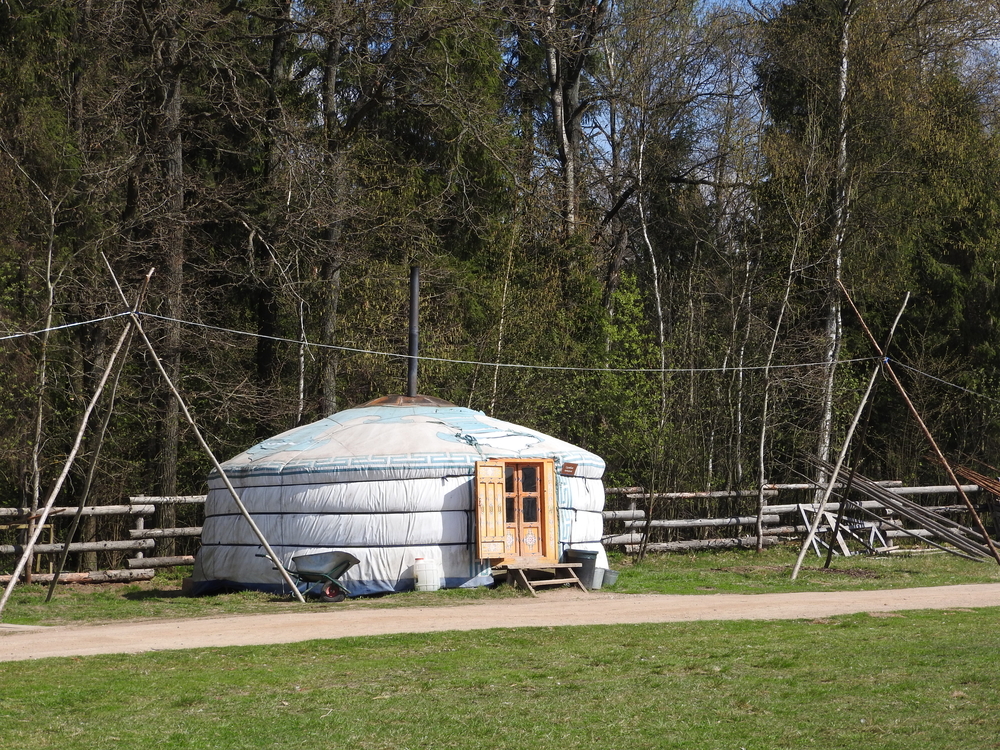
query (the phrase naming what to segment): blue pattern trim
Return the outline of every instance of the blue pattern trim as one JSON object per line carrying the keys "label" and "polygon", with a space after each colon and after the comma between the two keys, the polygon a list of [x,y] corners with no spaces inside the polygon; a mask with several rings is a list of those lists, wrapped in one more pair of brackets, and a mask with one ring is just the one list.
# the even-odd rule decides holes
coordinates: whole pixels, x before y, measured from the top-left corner
{"label": "blue pattern trim", "polygon": [[[474,476],[476,462],[483,459],[477,454],[452,454],[428,453],[387,456],[375,455],[325,458],[301,463],[260,461],[250,464],[234,464],[230,462],[222,466],[230,478],[240,478],[274,476],[291,477],[307,477],[312,474],[353,474],[383,471],[390,474],[400,470],[418,472],[434,469],[434,476]],[[603,473],[605,466],[603,461],[593,461],[593,454],[582,453],[563,453],[556,457],[560,465],[564,463],[573,463],[593,469],[597,473]],[[535,458],[551,458],[551,454],[537,455],[522,453],[516,457],[528,460]],[[494,453],[489,457],[504,458]],[[218,476],[214,471],[210,478]]]}
{"label": "blue pattern trim", "polygon": [[[476,461],[486,458],[555,458],[559,464],[576,463],[592,478],[601,478],[605,468],[605,462],[596,455],[534,430],[487,417],[481,412],[461,407],[401,406],[375,406],[345,410],[313,423],[296,428],[263,441],[222,465],[230,478],[297,477],[317,473],[340,475],[386,472],[393,479],[401,472],[426,476],[473,475]],[[394,431],[398,425],[404,428],[415,423],[433,429],[444,450],[388,455],[350,455],[289,458],[287,454],[305,454],[314,456],[329,444],[331,452],[350,452],[350,425],[384,425],[388,431]],[[210,479],[218,476],[213,470]]]}

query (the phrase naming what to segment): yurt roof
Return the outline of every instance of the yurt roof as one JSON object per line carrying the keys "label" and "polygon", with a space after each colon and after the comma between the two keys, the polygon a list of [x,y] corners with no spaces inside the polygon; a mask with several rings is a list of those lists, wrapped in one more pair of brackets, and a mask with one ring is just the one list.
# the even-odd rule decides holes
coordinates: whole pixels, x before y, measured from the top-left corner
{"label": "yurt roof", "polygon": [[[480,412],[427,396],[387,396],[290,430],[263,441],[221,465],[235,486],[324,483],[473,475],[476,461],[493,458],[522,459],[556,458],[558,471],[564,464],[576,464],[575,476],[599,479],[604,473],[605,462],[595,454],[532,429],[492,418]],[[222,486],[218,476],[209,480],[212,487]]]}

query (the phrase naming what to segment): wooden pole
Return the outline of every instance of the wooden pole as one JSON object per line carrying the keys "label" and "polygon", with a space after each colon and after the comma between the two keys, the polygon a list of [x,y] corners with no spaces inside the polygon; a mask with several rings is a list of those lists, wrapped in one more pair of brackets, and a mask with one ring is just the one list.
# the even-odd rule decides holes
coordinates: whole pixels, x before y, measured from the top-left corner
{"label": "wooden pole", "polygon": [[418,385],[419,323],[420,275],[420,266],[412,266],[410,270],[410,308],[408,354],[407,397],[417,397]]}
{"label": "wooden pole", "polygon": [[[843,501],[839,506],[830,542],[827,546],[827,554],[824,564],[824,569],[830,569],[834,552],[833,543],[839,536],[845,513],[849,502],[848,498],[858,465],[854,464],[848,477],[843,494]],[[883,349],[887,351],[891,341],[910,296],[910,292],[907,292],[904,302],[894,321],[885,345]],[[860,440],[861,444],[865,443],[867,431],[870,421],[871,412],[869,411],[862,429]]]}
{"label": "wooden pole", "polygon": [[[122,505],[90,506],[85,508],[83,514],[88,516],[105,515],[128,515],[135,516],[150,515],[155,512],[155,506],[151,504],[145,505]],[[22,518],[26,521],[29,516],[37,518],[37,514],[32,514],[30,507],[14,507],[10,508],[0,508],[0,518]],[[68,515],[77,511],[78,507],[55,506],[50,510],[50,516]]]}
{"label": "wooden pole", "polygon": [[[104,437],[113,411],[116,391],[122,368],[118,367],[105,415],[101,423],[94,453],[81,495],[77,510],[66,534],[65,547],[54,572],[45,599],[45,603],[50,603],[56,586],[65,567],[70,551],[70,545],[77,530],[85,509],[98,463]],[[151,269],[145,278],[143,284],[135,302],[134,309],[140,308],[147,292],[153,270]],[[130,343],[133,330],[131,320],[127,324],[127,333],[124,345],[126,352]]]}
{"label": "wooden pole", "polygon": [[[241,513],[264,548],[268,556],[295,596],[301,603],[305,603],[305,599],[288,572],[249,513],[241,498],[201,433],[183,398],[166,371],[143,327],[135,311],[131,311],[130,315],[135,329],[140,335],[158,370],[177,401],[197,440],[225,485]],[[104,260],[110,271],[120,295],[125,298],[113,270],[105,257]]]}
{"label": "wooden pole", "polygon": [[963,490],[960,482],[923,420],[910,399],[907,392],[893,370],[889,361],[871,333],[843,283],[838,278],[838,283],[846,298],[858,318],[865,333],[873,346],[882,358],[882,367],[892,380],[938,459],[945,469],[949,479],[956,488],[966,506],[994,559],[1000,564],[1000,555],[985,528],[975,508]]}
{"label": "wooden pole", "polygon": [[[791,575],[792,580],[796,579],[805,556],[816,535],[826,504],[832,493],[852,440],[854,432],[867,404],[875,384],[880,369],[877,365],[871,375],[866,390],[853,418],[836,463],[814,517],[808,533],[798,556]],[[907,293],[888,336],[890,340],[908,303],[911,294]]]}
{"label": "wooden pole", "polygon": [[[991,557],[990,550],[978,541],[979,535],[977,530],[959,524],[951,519],[938,515],[920,505],[892,492],[878,486],[856,472],[855,479],[858,491],[867,496],[877,500],[885,508],[891,510],[899,516],[917,524],[942,539],[950,542],[958,548],[982,557]],[[828,463],[816,461],[825,470],[831,469]],[[957,506],[965,510],[966,506]]]}
{"label": "wooden pole", "polygon": [[34,530],[25,546],[24,552],[15,568],[0,600],[0,616],[20,575],[31,554],[49,514],[74,462],[81,445],[90,418],[103,392],[116,360],[129,335],[130,327],[126,326],[120,336],[105,368],[96,389],[85,410],[73,445],[60,474],[52,488]]}
{"label": "wooden pole", "polygon": [[[896,531],[908,536],[915,536],[912,532],[871,510],[859,505],[858,507],[860,511],[876,520],[880,525]],[[921,541],[934,547],[941,551],[975,562],[982,562],[984,558],[947,548],[930,538],[921,537]]]}
{"label": "wooden pole", "polygon": [[868,385],[850,426],[835,465],[817,509],[792,571],[791,579],[796,580],[805,556],[816,535],[827,502],[832,493],[844,461],[855,430],[875,384],[879,370],[877,366],[869,379]]}
{"label": "wooden pole", "polygon": [[[117,583],[152,579],[155,575],[155,570],[151,568],[143,568],[145,569],[93,571],[81,573],[72,573],[64,574],[61,580],[65,583],[75,583],[79,584],[94,583]],[[35,582],[43,583],[52,579],[55,574],[36,574],[34,578]],[[0,575],[0,583],[8,584],[12,577],[7,575]]]}
{"label": "wooden pole", "polygon": [[[78,542],[70,545],[70,552],[138,550],[151,549],[155,546],[155,539],[139,539],[87,542]],[[65,545],[61,542],[48,544],[42,543],[36,543],[31,550],[35,555],[46,554],[60,554],[63,550]],[[25,549],[22,545],[13,544],[9,545],[0,545],[0,554],[17,554]]]}

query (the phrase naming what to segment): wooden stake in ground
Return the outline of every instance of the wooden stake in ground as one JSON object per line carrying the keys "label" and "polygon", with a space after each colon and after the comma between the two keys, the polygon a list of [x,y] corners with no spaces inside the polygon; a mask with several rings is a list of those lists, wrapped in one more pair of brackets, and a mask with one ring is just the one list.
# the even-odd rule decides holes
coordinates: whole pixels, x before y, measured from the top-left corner
{"label": "wooden stake in ground", "polygon": [[992,540],[988,534],[975,508],[963,490],[960,482],[909,397],[905,389],[892,368],[888,359],[872,335],[864,320],[843,283],[838,278],[838,283],[846,298],[858,318],[867,337],[882,359],[882,366],[902,396],[908,408],[934,452],[939,461],[945,469],[949,479],[955,487],[965,504],[994,559],[1000,564],[1000,556]]}
{"label": "wooden stake in ground", "polygon": [[[179,391],[173,383],[145,332],[135,311],[130,312],[133,325],[143,341],[158,370],[177,401],[196,438],[228,490],[241,513],[260,542],[267,555],[299,601],[305,604],[305,599],[252,517],[217,459],[205,440]],[[124,295],[111,267],[106,258],[104,258],[120,295],[125,299]]]}
{"label": "wooden stake in ground", "polygon": [[[798,556],[791,575],[792,580],[796,579],[805,556],[816,535],[826,505],[831,495],[849,449],[854,432],[867,404],[868,400],[873,389],[880,369],[880,364],[873,371],[870,377],[867,388],[855,414],[839,454],[837,462],[829,479],[826,489],[817,509],[808,533]],[[908,302],[910,296],[908,292],[891,328],[888,338],[890,341]]]}

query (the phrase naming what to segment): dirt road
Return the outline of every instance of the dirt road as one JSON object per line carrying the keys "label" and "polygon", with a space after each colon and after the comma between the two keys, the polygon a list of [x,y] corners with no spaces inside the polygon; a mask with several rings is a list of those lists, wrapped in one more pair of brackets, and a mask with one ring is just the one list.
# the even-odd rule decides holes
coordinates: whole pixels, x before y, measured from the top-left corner
{"label": "dirt road", "polygon": [[0,624],[0,662],[56,657],[297,642],[307,640],[396,633],[522,627],[746,619],[753,620],[818,618],[848,613],[1000,606],[1000,583],[877,591],[742,595],[721,594],[698,596],[634,595],[564,590],[546,592],[536,599],[518,599],[440,607],[374,609],[331,606],[273,614],[162,621],[146,621],[88,626],[29,627]]}

